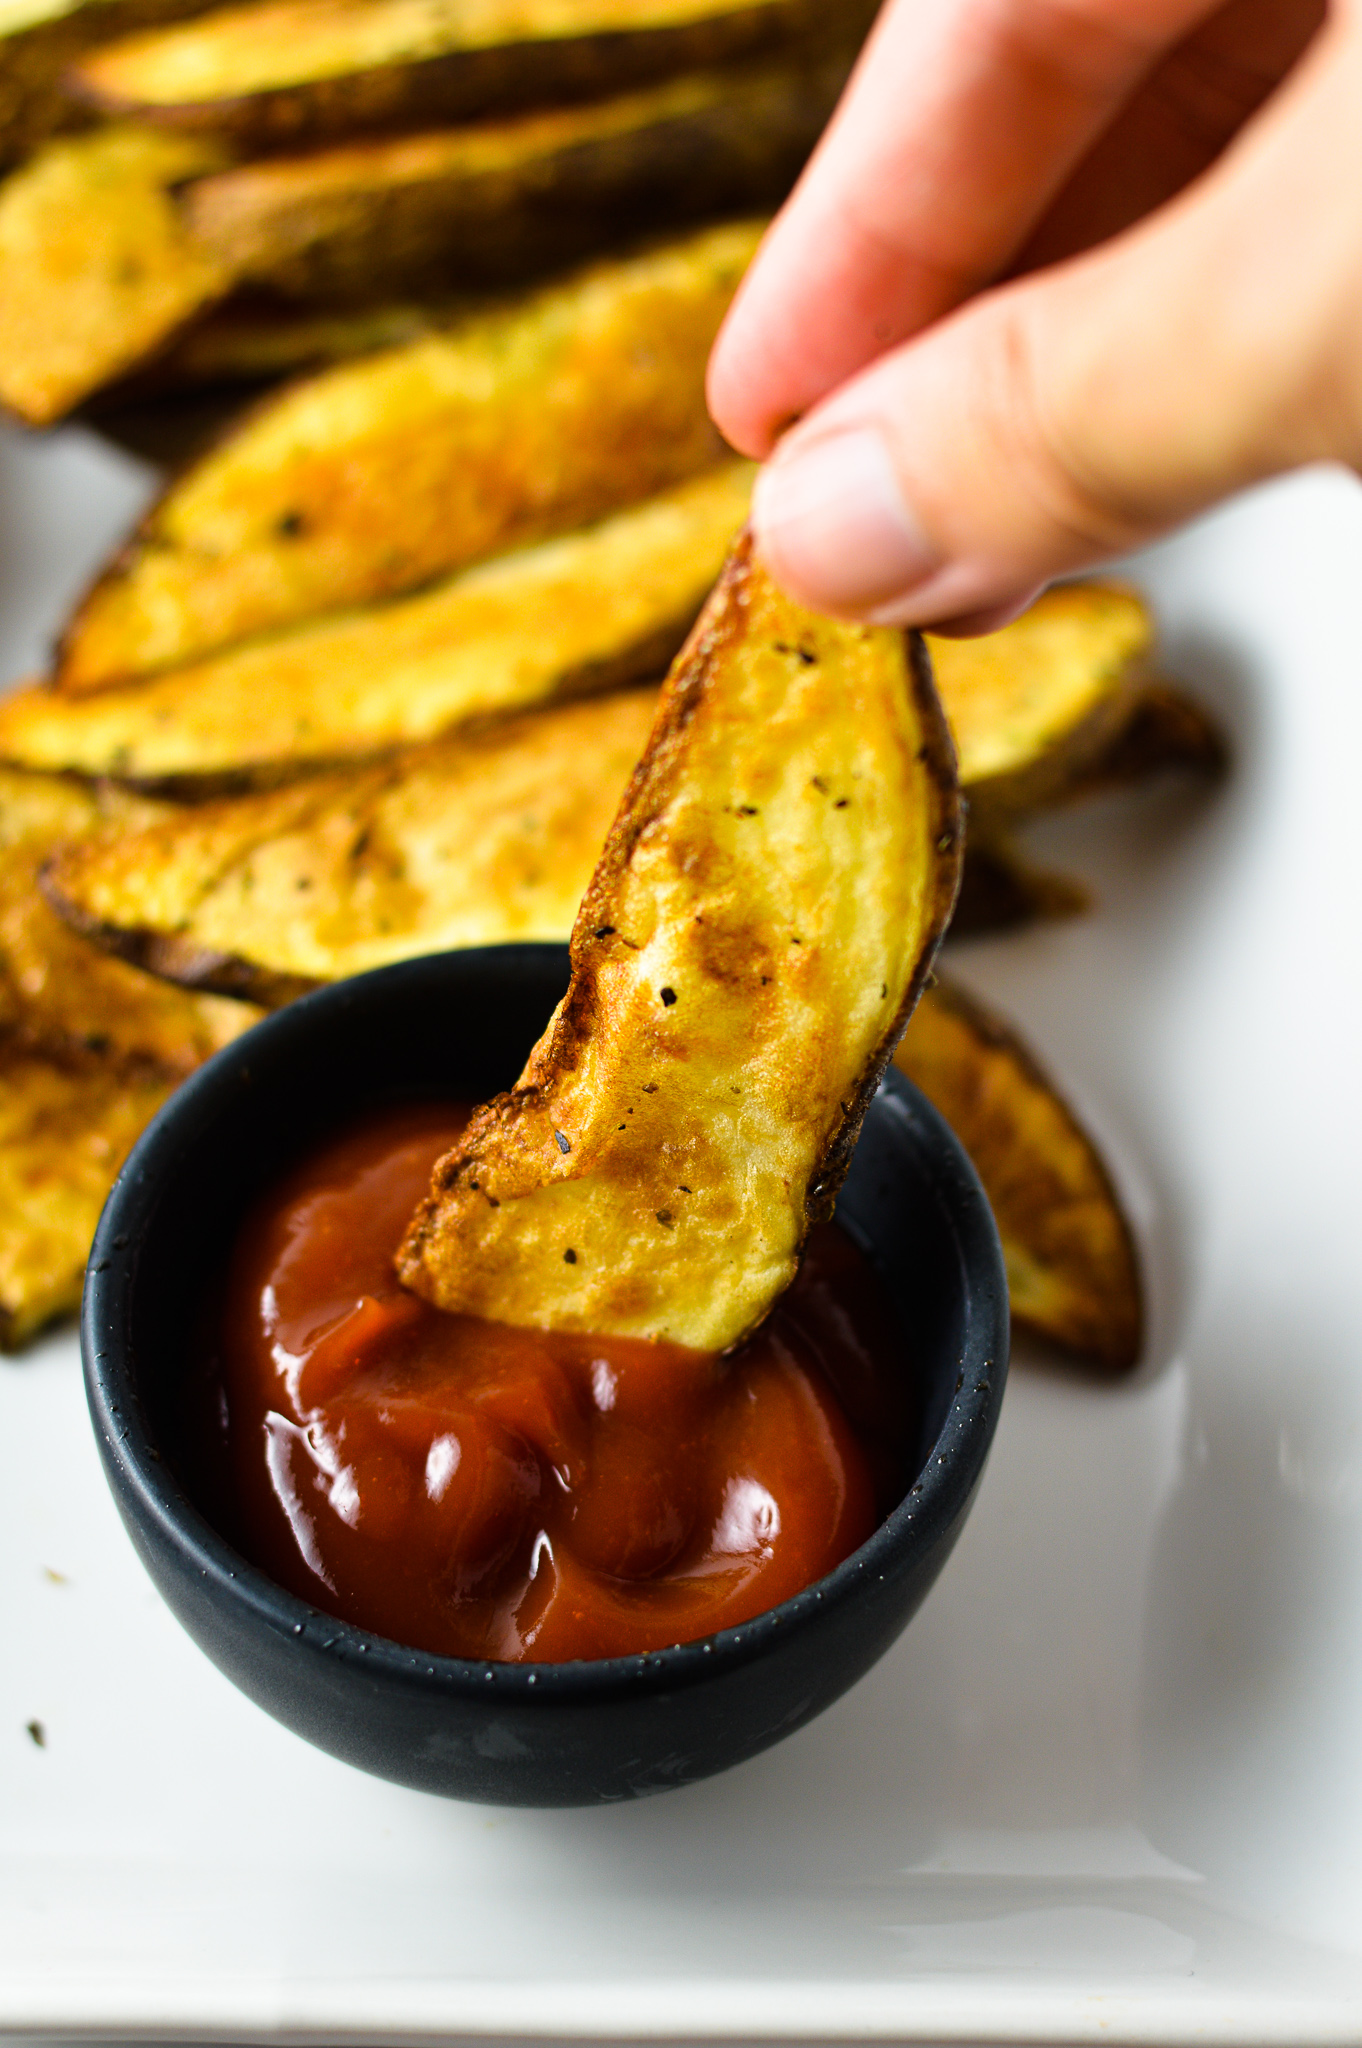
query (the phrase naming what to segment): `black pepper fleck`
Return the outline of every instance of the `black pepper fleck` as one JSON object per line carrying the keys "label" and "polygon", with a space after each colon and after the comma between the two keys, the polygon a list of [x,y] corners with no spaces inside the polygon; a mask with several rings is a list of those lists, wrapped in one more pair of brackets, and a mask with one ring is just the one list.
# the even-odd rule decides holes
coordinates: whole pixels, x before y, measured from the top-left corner
{"label": "black pepper fleck", "polygon": [[567,1155],[571,1149],[569,1141],[563,1132],[554,1128],[554,1136],[561,1153]]}
{"label": "black pepper fleck", "polygon": [[563,1254],[564,1262],[570,1265],[575,1265],[577,1262],[577,1255],[574,1248],[568,1247]]}
{"label": "black pepper fleck", "polygon": [[664,1005],[669,1007],[675,1004],[677,1000],[676,992],[671,987],[662,987],[659,992],[660,998]]}

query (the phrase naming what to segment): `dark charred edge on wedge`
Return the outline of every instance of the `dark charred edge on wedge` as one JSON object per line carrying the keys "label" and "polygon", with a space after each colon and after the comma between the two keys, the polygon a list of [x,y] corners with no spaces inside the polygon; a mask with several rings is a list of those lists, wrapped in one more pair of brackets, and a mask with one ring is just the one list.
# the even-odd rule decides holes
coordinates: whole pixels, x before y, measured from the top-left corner
{"label": "dark charred edge on wedge", "polygon": [[341,137],[358,130],[384,132],[426,121],[457,121],[507,114],[533,107],[602,98],[674,76],[794,48],[812,52],[856,45],[876,12],[871,0],[845,0],[832,11],[820,0],[785,0],[778,6],[746,6],[671,27],[598,31],[585,35],[530,39],[382,65],[227,98],[165,104],[102,89],[77,62],[63,80],[72,101],[108,116],[186,130],[209,129],[263,152]]}
{"label": "dark charred edge on wedge", "polygon": [[1015,1325],[1066,1354],[1099,1365],[1114,1376],[1133,1369],[1143,1352],[1146,1317],[1143,1272],[1139,1249],[1114,1182],[1100,1150],[1065,1095],[1012,1023],[953,980],[940,976],[932,992],[942,1007],[957,1016],[991,1050],[1002,1052],[1013,1061],[1025,1081],[1052,1101],[1085,1151],[1095,1179],[1118,1226],[1128,1268],[1132,1312],[1128,1329],[1108,1329],[1080,1343],[1063,1335],[1053,1324],[1030,1316],[1012,1304],[1012,1314]]}
{"label": "dark charred edge on wedge", "polygon": [[324,984],[317,979],[273,972],[243,957],[223,952],[144,926],[117,926],[100,919],[63,893],[54,872],[56,859],[39,869],[38,886],[49,904],[74,931],[100,950],[159,978],[202,994],[214,994],[256,1003],[268,1009],[278,1008]]}
{"label": "dark charred edge on wedge", "polygon": [[928,827],[938,858],[934,899],[929,909],[916,965],[903,1001],[831,1139],[823,1164],[810,1183],[806,1200],[805,1238],[812,1225],[829,1217],[849,1167],[863,1120],[930,976],[934,960],[951,921],[961,881],[964,843],[964,818],[953,739],[934,684],[928,650],[920,632],[910,631],[904,635],[907,673],[922,731],[921,752],[933,805]]}

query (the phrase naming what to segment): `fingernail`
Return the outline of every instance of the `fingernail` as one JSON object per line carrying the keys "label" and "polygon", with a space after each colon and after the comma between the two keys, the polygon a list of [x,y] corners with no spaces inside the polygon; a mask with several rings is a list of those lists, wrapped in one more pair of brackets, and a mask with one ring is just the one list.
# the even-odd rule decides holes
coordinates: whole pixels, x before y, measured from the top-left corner
{"label": "fingernail", "polygon": [[835,612],[864,612],[903,596],[940,568],[940,559],[906,502],[884,439],[875,429],[861,426],[807,441],[787,455],[778,454],[759,474],[753,496],[753,522],[760,550],[776,578],[806,603]]}

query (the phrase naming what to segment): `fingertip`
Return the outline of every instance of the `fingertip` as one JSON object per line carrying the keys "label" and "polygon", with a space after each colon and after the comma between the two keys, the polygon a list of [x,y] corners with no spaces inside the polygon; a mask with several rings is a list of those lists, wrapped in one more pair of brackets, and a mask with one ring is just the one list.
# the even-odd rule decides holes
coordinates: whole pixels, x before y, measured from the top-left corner
{"label": "fingertip", "polygon": [[770,417],[769,408],[761,404],[762,378],[752,370],[752,351],[746,346],[736,304],[729,312],[714,343],[707,366],[705,392],[709,414],[725,440],[740,453],[754,460],[763,461],[771,454],[779,438],[781,422]]}

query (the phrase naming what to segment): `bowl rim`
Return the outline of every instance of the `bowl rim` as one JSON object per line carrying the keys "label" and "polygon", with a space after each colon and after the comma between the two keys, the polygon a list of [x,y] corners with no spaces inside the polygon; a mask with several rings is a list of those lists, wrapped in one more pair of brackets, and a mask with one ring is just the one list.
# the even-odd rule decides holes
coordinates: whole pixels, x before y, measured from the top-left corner
{"label": "bowl rim", "polygon": [[891,1115],[932,1168],[928,1179],[956,1242],[979,1314],[979,1342],[972,1316],[952,1398],[913,1485],[858,1549],[821,1579],[748,1621],[658,1650],[606,1658],[533,1663],[459,1658],[418,1650],[343,1620],[287,1591],[230,1544],[203,1514],[156,1445],[138,1390],[131,1345],[122,1341],[144,1233],[153,1226],[163,1165],[184,1158],[183,1127],[213,1120],[213,1105],[224,1082],[261,1054],[283,1056],[290,1044],[362,1000],[400,1000],[404,986],[495,956],[498,964],[567,962],[567,947],[549,942],[523,942],[419,956],[321,987],[275,1011],[223,1048],[175,1091],[138,1139],[110,1191],[93,1240],[82,1305],[81,1348],[88,1407],[105,1459],[194,1576],[212,1582],[274,1633],[306,1643],[370,1679],[483,1699],[492,1684],[528,1706],[555,1701],[590,1702],[683,1690],[744,1663],[847,1602],[866,1578],[903,1568],[960,1520],[979,1481],[998,1419],[1008,1368],[1008,1297],[1003,1256],[992,1211],[968,1155],[939,1111],[897,1068],[889,1067],[869,1114]]}

